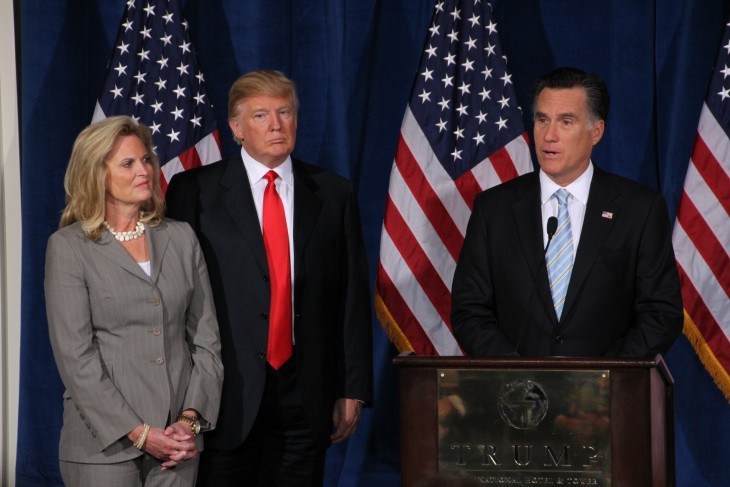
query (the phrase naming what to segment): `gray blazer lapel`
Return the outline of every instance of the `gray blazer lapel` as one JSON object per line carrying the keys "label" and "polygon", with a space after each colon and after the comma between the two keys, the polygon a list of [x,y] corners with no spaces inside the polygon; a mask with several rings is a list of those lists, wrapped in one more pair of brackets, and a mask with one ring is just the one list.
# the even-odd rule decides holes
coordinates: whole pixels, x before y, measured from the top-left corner
{"label": "gray blazer lapel", "polygon": [[148,282],[149,278],[139,265],[115,238],[107,231],[103,231],[100,237],[96,242],[92,243],[92,248],[106,259],[113,262],[139,278]]}
{"label": "gray blazer lapel", "polygon": [[268,268],[261,228],[256,210],[247,175],[240,154],[228,161],[225,173],[221,180],[222,192],[221,198],[231,218],[235,222],[243,237],[243,241],[248,245],[254,255],[257,262],[263,272],[268,273]]}
{"label": "gray blazer lapel", "polygon": [[156,283],[158,279],[165,253],[168,247],[169,241],[169,235],[167,231],[167,225],[164,221],[155,227],[147,227],[147,240],[151,264],[151,280]]}

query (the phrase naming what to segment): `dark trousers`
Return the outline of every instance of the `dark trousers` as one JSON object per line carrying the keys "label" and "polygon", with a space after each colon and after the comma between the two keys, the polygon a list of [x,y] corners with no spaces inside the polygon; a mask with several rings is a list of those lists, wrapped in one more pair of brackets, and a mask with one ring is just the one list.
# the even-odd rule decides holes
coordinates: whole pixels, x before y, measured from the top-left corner
{"label": "dark trousers", "polygon": [[295,360],[291,359],[277,371],[267,366],[267,380],[259,412],[253,427],[243,444],[233,450],[216,450],[206,448],[201,455],[197,487],[237,487],[241,486],[276,487],[319,487],[323,484],[325,450],[316,444],[303,409],[300,391],[297,382]]}

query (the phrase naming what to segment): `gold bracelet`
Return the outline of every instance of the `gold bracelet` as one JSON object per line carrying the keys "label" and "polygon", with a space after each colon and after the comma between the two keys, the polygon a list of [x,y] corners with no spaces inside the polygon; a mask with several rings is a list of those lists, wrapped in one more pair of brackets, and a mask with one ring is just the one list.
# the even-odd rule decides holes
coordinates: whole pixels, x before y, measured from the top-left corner
{"label": "gold bracelet", "polygon": [[137,449],[142,450],[143,447],[147,437],[150,430],[150,425],[146,423],[144,423],[143,431],[142,432],[139,437],[137,441],[134,445]]}

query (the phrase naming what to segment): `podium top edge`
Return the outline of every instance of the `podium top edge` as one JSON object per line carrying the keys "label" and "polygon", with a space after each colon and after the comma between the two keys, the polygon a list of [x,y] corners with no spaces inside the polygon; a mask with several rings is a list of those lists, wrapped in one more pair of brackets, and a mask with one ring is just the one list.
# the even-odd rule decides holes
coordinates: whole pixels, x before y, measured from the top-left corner
{"label": "podium top edge", "polygon": [[657,367],[668,373],[665,363],[661,355],[657,355],[653,359],[643,358],[574,357],[466,357],[450,356],[446,357],[434,356],[403,355],[394,357],[393,363],[399,367],[469,368],[477,367],[496,368],[599,368],[604,369],[627,368],[652,368]]}

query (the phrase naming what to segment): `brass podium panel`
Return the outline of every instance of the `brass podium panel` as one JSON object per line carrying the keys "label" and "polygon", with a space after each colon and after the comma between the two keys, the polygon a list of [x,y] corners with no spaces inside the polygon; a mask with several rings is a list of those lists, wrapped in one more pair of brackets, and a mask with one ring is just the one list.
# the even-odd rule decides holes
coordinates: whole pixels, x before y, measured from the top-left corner
{"label": "brass podium panel", "polygon": [[609,370],[531,370],[509,369],[490,370],[450,369],[435,369],[438,386],[437,402],[438,454],[438,469],[440,473],[470,478],[482,485],[530,485],[538,487],[560,485],[611,486],[611,453],[609,399]]}
{"label": "brass podium panel", "polygon": [[531,358],[518,357],[500,358],[438,357],[406,356],[393,359],[399,370],[401,446],[401,477],[403,487],[527,486],[582,485],[633,487],[674,487],[674,392],[672,378],[660,355],[653,359]]}

